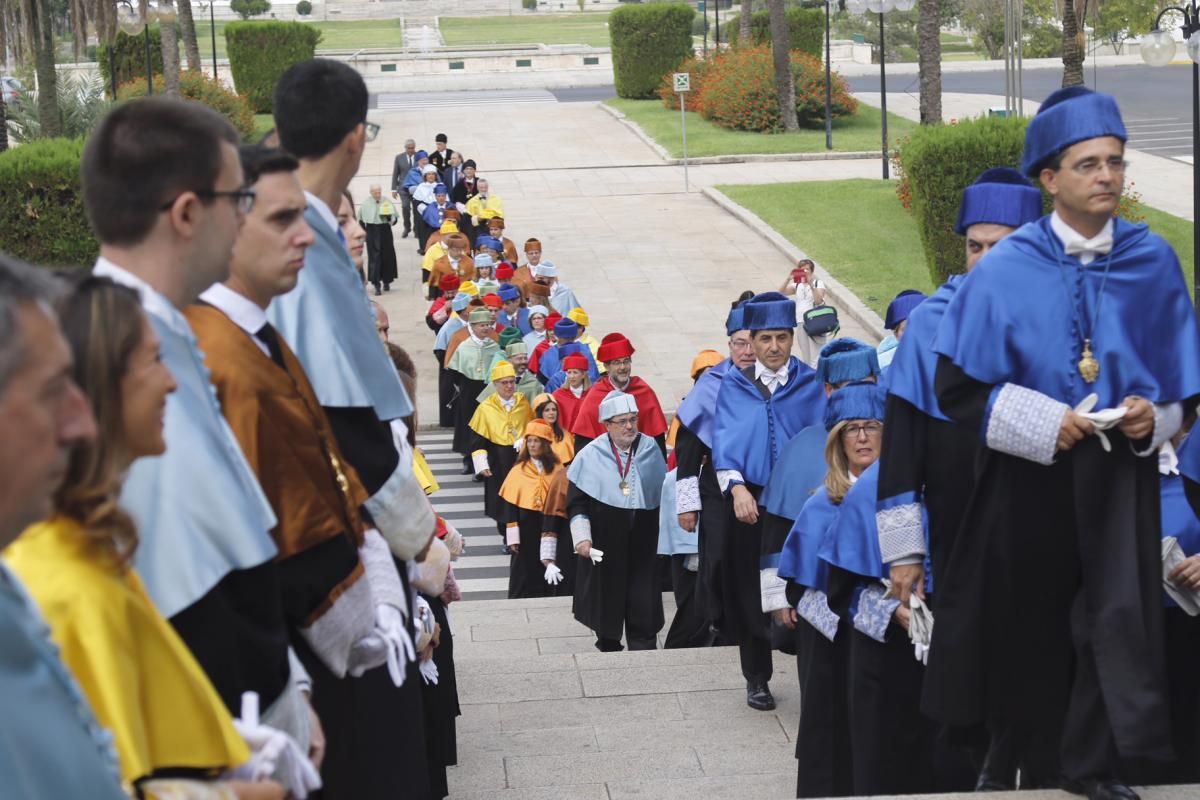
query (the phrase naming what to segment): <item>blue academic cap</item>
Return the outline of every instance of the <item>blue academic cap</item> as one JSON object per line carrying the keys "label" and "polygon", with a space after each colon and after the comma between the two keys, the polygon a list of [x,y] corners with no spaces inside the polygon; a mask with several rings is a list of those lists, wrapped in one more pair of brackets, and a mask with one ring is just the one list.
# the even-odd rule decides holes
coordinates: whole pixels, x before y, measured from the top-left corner
{"label": "blue academic cap", "polygon": [[732,309],[727,316],[726,325],[727,336],[732,336],[736,331],[746,329],[744,304]]}
{"label": "blue academic cap", "polygon": [[816,368],[816,378],[823,383],[836,384],[852,381],[861,381],[872,376],[878,376],[880,372],[876,348],[852,337],[842,337],[833,340],[822,348]]}
{"label": "blue academic cap", "polygon": [[476,241],[476,248],[486,247],[499,253],[503,251],[503,244],[498,240],[490,236],[479,236]]}
{"label": "blue academic cap", "polygon": [[451,309],[457,312],[461,312],[467,308],[472,298],[470,295],[464,292],[455,295],[455,296],[451,301]]}
{"label": "blue academic cap", "polygon": [[1113,136],[1125,143],[1127,135],[1117,103],[1110,95],[1095,92],[1084,86],[1073,86],[1057,90],[1048,97],[1027,127],[1022,170],[1028,177],[1036,177],[1049,159],[1071,145],[1094,138]]}
{"label": "blue academic cap", "polygon": [[510,284],[504,283],[499,286],[498,294],[502,301],[509,301],[517,299],[521,296],[520,289]]}
{"label": "blue academic cap", "polygon": [[434,189],[435,195],[438,194],[444,195],[447,194],[447,188],[445,184],[440,182],[435,185]]}
{"label": "blue academic cap", "polygon": [[827,431],[832,429],[839,422],[857,419],[884,420],[886,391],[876,383],[868,382],[853,382],[835,391],[828,399],[825,411],[824,423]]}
{"label": "blue academic cap", "polygon": [[494,267],[497,265],[491,255],[482,252],[474,257],[473,262],[476,268],[485,267]]}
{"label": "blue academic cap", "polygon": [[911,312],[927,297],[924,293],[914,289],[907,289],[900,292],[888,306],[885,321],[885,329],[894,330],[898,325],[906,320]]}
{"label": "blue academic cap", "polygon": [[955,229],[957,235],[964,235],[971,225],[987,223],[1017,228],[1028,222],[1037,220],[1042,215],[1042,194],[1029,181],[1016,170],[1008,167],[999,167],[986,170],[980,174],[973,183],[964,190]]}
{"label": "blue academic cap", "polygon": [[556,323],[554,327],[554,335],[560,339],[568,339],[573,340],[578,336],[579,330],[579,326],[572,320],[564,318]]}
{"label": "blue academic cap", "polygon": [[427,152],[423,150],[418,150],[415,154],[414,159],[418,161],[423,159],[428,160],[429,157]]}
{"label": "blue academic cap", "polygon": [[797,326],[795,301],[778,292],[761,293],[746,301],[742,306],[744,327],[752,331],[764,330],[793,329]]}

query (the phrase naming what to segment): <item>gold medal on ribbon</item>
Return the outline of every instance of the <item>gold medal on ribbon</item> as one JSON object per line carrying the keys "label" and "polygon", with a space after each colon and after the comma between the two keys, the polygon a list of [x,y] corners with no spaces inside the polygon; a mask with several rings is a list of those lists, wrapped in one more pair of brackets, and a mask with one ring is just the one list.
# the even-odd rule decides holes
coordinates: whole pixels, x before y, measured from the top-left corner
{"label": "gold medal on ribbon", "polygon": [[629,496],[631,492],[630,484],[625,480],[621,480],[619,484],[619,488],[624,496]]}
{"label": "gold medal on ribbon", "polygon": [[1092,353],[1090,339],[1085,339],[1081,353],[1081,357],[1078,362],[1078,369],[1081,376],[1085,382],[1090,384],[1095,382],[1098,377],[1100,369],[1099,363]]}

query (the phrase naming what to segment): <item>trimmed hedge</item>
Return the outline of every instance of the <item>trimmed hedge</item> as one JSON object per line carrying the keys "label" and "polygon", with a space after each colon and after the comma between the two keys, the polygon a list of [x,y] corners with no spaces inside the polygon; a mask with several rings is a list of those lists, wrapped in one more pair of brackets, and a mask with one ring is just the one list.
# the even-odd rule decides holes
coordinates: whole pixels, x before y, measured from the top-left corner
{"label": "trimmed hedge", "polygon": [[79,175],[83,141],[74,139],[44,139],[0,153],[0,232],[0,249],[29,262],[46,266],[84,267],[93,263],[98,253],[98,246],[89,226],[84,209]]}
{"label": "trimmed hedge", "polygon": [[274,87],[281,75],[294,64],[314,57],[316,47],[321,38],[320,30],[311,25],[297,22],[267,21],[233,22],[226,25],[225,34],[231,71],[237,92],[248,101],[253,112],[263,114],[272,113]]}
{"label": "trimmed hedge", "polygon": [[[179,82],[181,95],[185,98],[199,102],[213,109],[228,119],[245,141],[251,141],[255,132],[255,122],[254,115],[245,99],[228,89],[218,81],[199,72],[180,71]],[[146,83],[143,76],[118,87],[118,100],[131,100],[146,96]],[[156,95],[166,92],[163,75],[154,75],[154,91]]]}
{"label": "trimmed hedge", "polygon": [[624,5],[611,12],[609,20],[615,86],[619,97],[641,99],[653,98],[663,74],[692,54],[691,26],[695,12],[691,6],[683,3],[656,3],[645,5]]}
{"label": "trimmed hedge", "polygon": [[[980,173],[989,168],[1003,166],[1019,168],[1027,120],[1019,118],[982,117],[948,125],[919,126],[899,147],[898,160],[911,193],[911,203],[933,283],[938,286],[950,276],[964,271],[964,239],[954,233],[962,192]],[[1051,208],[1047,198],[1046,209]]]}
{"label": "trimmed hedge", "polygon": [[[789,50],[805,52],[819,59],[823,57],[824,23],[824,14],[823,10],[794,7],[787,9],[786,14],[789,33]],[[758,11],[751,14],[751,43],[756,46],[771,45],[770,16],[768,11]],[[729,40],[737,46],[738,15],[729,18],[725,24],[732,33]]]}
{"label": "trimmed hedge", "polygon": [[[109,70],[109,50],[111,46],[114,50],[118,86],[140,76],[145,86],[145,47],[144,34],[141,33],[131,36],[119,31],[112,46],[108,43],[101,43],[96,49],[96,59],[99,70],[104,79],[106,91],[112,86]],[[161,38],[158,25],[150,27],[151,59],[154,73],[160,76],[163,72],[163,64],[161,48]]]}

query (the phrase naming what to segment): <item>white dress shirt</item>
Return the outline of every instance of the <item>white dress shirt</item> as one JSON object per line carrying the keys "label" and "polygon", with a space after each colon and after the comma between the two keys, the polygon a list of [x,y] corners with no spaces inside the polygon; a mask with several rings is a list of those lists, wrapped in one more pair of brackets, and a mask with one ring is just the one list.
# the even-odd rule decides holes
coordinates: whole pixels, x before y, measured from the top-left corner
{"label": "white dress shirt", "polygon": [[789,365],[787,361],[779,370],[775,371],[769,369],[759,361],[755,361],[755,380],[760,381],[766,386],[769,392],[773,395],[776,389],[787,385],[789,377]]}
{"label": "white dress shirt", "polygon": [[1104,255],[1110,252],[1113,246],[1113,236],[1114,224],[1112,219],[1108,220],[1101,232],[1094,237],[1087,238],[1071,227],[1054,211],[1051,216],[1050,224],[1053,231],[1063,245],[1067,255],[1076,255],[1084,266],[1088,265],[1099,255]]}
{"label": "white dress shirt", "polygon": [[199,299],[218,309],[240,328],[250,335],[256,347],[270,358],[269,346],[257,336],[268,322],[265,311],[249,299],[233,291],[223,284],[215,284],[201,294]]}

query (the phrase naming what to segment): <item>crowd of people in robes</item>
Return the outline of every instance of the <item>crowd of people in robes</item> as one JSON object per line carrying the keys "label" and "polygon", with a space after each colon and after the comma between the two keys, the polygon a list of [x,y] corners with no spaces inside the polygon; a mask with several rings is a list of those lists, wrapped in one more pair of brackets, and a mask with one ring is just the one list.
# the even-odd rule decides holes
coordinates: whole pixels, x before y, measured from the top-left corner
{"label": "crowd of people in robes", "polygon": [[1200,779],[1200,692],[1191,670],[1200,654],[1200,447],[1188,438],[1200,396],[1200,333],[1176,255],[1159,235],[1115,216],[1124,185],[1126,131],[1113,98],[1079,87],[1054,92],[1030,122],[1020,170],[997,164],[964,190],[954,229],[965,238],[964,269],[929,296],[907,289],[890,303],[878,347],[838,334],[811,262],[798,264],[779,289],[731,296],[724,350],[702,349],[690,365],[691,388],[669,424],[655,391],[635,372],[636,344],[616,330],[601,335],[537,237],[511,241],[501,201],[440,134],[432,156],[407,143],[391,183],[400,214],[377,186],[357,209],[347,188],[374,133],[364,80],[346,64],[317,58],[288,68],[275,89],[276,146],[244,146],[224,118],[192,102],[152,97],[112,109],[86,142],[81,171],[85,206],[101,250],[93,270],[61,275],[0,256],[0,542],[1,764],[6,789],[21,798],[439,798],[448,795],[446,768],[456,762],[457,693],[448,606],[461,597],[452,569],[464,540],[428,501],[437,484],[417,445],[413,358],[387,339],[388,315],[367,297],[396,280],[392,225],[416,230],[438,379],[438,425],[448,430],[510,560],[509,597],[567,597],[601,652],[656,649],[665,624],[663,588],[676,599],[665,647],[737,646],[750,709],[771,711],[774,652],[796,658],[801,711],[796,739],[797,798],[1058,787],[1094,800],[1135,800],[1134,784]]}

